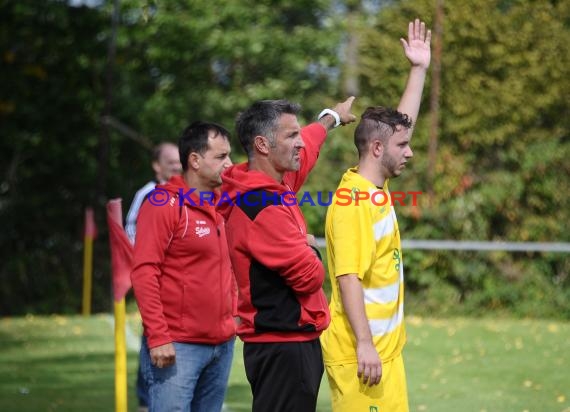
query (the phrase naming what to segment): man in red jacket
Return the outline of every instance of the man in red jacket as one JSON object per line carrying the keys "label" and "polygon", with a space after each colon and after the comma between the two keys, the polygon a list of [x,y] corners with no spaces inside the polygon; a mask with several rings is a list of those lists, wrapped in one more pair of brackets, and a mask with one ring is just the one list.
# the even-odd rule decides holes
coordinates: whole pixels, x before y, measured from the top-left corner
{"label": "man in red jacket", "polygon": [[238,137],[248,155],[248,162],[234,166],[224,173],[222,190],[225,197],[218,205],[226,218],[230,253],[239,289],[238,313],[241,320],[237,333],[244,342],[244,357],[246,373],[253,393],[253,411],[292,411],[299,412],[315,410],[319,386],[323,372],[323,360],[318,337],[329,324],[330,317],[326,298],[322,289],[324,269],[312,235],[308,235],[304,217],[294,198],[316,162],[320,148],[330,128],[356,120],[350,111],[354,97],[322,112],[319,121],[301,129],[297,120],[299,106],[284,100],[258,101],[238,117],[236,127]]}
{"label": "man in red jacket", "polygon": [[148,201],[143,204],[138,218],[134,255],[134,267],[131,278],[143,322],[145,339],[141,353],[141,368],[150,385],[150,412],[187,410],[206,412],[221,411],[233,355],[235,331],[234,315],[237,292],[230,262],[223,218],[216,212],[213,202],[207,200],[218,195],[222,172],[231,165],[229,135],[227,130],[213,123],[195,122],[184,130],[179,142],[179,150],[184,174],[172,178],[149,194]]}

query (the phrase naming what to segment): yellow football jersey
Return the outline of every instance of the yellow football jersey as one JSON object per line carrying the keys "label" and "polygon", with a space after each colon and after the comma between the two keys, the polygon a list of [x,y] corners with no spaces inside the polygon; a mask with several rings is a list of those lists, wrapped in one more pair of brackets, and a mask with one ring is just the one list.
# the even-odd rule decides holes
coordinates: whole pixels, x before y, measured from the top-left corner
{"label": "yellow football jersey", "polygon": [[[374,343],[383,362],[387,362],[399,355],[405,343],[406,335],[403,319],[404,299],[403,266],[400,236],[395,212],[390,200],[387,180],[382,188],[378,188],[372,183],[357,173],[357,168],[349,170],[344,174],[327,212],[326,223],[326,243],[329,274],[332,286],[332,296],[330,304],[331,320],[329,327],[321,336],[324,360],[326,365],[336,365],[357,362],[355,338],[344,310],[336,277],[352,273],[357,274],[361,282],[364,293],[365,308]],[[368,191],[369,197],[359,193]]]}

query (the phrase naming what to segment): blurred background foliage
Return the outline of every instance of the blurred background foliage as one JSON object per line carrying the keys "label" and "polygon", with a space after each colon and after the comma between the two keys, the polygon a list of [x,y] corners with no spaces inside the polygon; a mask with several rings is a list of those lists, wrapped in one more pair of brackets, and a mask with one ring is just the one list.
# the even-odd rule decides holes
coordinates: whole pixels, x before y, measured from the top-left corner
{"label": "blurred background foliage", "polygon": [[[135,191],[151,178],[149,147],[160,140],[176,140],[183,127],[196,118],[216,121],[232,129],[235,115],[257,99],[286,98],[303,104],[302,122],[309,124],[320,110],[355,93],[355,114],[370,105],[397,106],[409,70],[398,39],[407,34],[407,22],[419,16],[433,28],[437,2],[442,5],[442,33],[438,112],[431,102],[433,78],[426,84],[422,109],[413,140],[415,158],[403,176],[391,183],[391,190],[423,191],[418,206],[397,207],[403,239],[473,240],[569,242],[570,198],[570,3],[565,1],[466,0],[459,3],[436,0],[272,0],[223,2],[199,0],[76,0],[72,1],[0,0],[0,174],[0,315],[79,312],[81,303],[83,208],[94,206],[99,230],[94,259],[94,311],[110,311],[111,301],[108,246],[104,210],[105,200],[121,196],[125,214]],[[518,316],[570,318],[570,256],[552,253],[461,252],[405,250],[408,310],[432,315],[501,313]],[[353,125],[333,131],[304,190],[312,193],[334,191],[344,170],[357,162],[352,140]],[[303,207],[312,232],[322,237],[326,207]],[[435,115],[438,120],[436,158],[428,157]],[[245,159],[236,139],[234,162]]]}

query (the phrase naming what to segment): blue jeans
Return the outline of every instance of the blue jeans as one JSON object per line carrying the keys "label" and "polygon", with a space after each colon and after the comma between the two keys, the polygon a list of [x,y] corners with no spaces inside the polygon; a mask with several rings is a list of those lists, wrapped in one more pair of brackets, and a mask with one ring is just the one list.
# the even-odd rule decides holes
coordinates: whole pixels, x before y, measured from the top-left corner
{"label": "blue jeans", "polygon": [[137,373],[136,385],[136,389],[137,397],[139,402],[139,406],[144,407],[148,407],[149,403],[149,392],[148,383],[146,380],[142,370],[141,361],[142,351],[144,350],[148,351],[148,348],[145,347],[146,338],[142,334],[141,341],[141,347],[139,355],[139,363]]}
{"label": "blue jeans", "polygon": [[224,399],[233,356],[235,337],[226,342],[218,345],[178,343],[174,342],[176,360],[174,365],[164,368],[159,368],[152,365],[146,339],[144,339],[140,362],[142,371],[149,385],[149,412],[173,412],[177,411],[192,412],[212,412],[221,411]]}

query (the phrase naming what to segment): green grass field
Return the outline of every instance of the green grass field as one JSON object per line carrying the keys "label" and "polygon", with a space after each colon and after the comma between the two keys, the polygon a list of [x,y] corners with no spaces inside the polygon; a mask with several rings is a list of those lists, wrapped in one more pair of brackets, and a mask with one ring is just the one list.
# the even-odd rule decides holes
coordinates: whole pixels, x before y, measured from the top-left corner
{"label": "green grass field", "polygon": [[[464,412],[570,412],[570,323],[541,320],[479,319],[426,319],[410,316],[407,320],[409,338],[405,351],[411,411]],[[44,317],[4,318],[0,320],[0,412],[78,411],[114,411],[114,358],[112,318],[108,315],[97,315],[89,318],[53,316]],[[238,341],[226,401],[227,411],[249,411],[251,403],[249,387],[244,375],[241,345]],[[128,357],[129,379],[129,411],[137,411],[134,387],[137,353],[130,350]],[[318,411],[329,411],[329,392],[325,379],[322,383]],[[137,315],[129,315],[132,341],[136,342],[139,325]]]}

